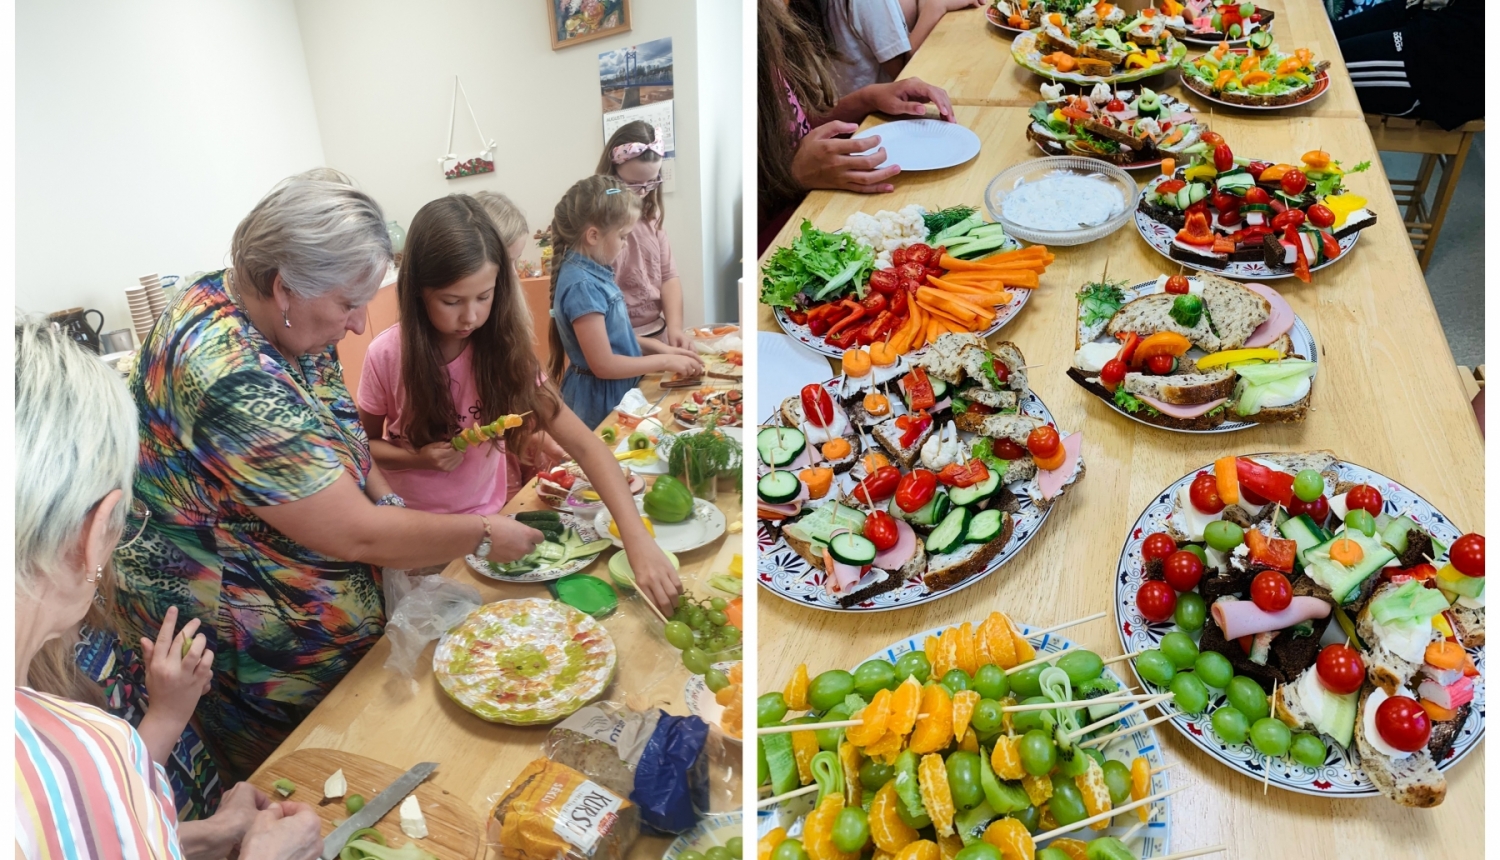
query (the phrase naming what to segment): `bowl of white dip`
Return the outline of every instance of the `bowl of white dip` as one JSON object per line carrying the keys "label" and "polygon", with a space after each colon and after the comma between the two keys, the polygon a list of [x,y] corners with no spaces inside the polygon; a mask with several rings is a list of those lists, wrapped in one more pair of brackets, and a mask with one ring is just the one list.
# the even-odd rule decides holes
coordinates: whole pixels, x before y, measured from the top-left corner
{"label": "bowl of white dip", "polygon": [[1130,220],[1138,190],[1134,179],[1121,168],[1094,159],[1071,156],[1058,156],[1034,159],[1012,167],[997,175],[986,189],[985,202],[988,212],[1014,236],[1035,243],[1064,246],[1088,243],[1112,234]]}

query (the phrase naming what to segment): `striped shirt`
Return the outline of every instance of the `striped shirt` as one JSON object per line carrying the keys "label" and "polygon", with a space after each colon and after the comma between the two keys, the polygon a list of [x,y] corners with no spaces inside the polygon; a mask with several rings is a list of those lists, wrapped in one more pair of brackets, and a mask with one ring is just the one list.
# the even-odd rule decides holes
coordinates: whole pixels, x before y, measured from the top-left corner
{"label": "striped shirt", "polygon": [[94,707],[19,687],[16,691],[16,821],[15,836],[23,857],[33,860],[169,858],[182,860],[170,787],[162,767],[153,763],[141,737],[131,725]]}

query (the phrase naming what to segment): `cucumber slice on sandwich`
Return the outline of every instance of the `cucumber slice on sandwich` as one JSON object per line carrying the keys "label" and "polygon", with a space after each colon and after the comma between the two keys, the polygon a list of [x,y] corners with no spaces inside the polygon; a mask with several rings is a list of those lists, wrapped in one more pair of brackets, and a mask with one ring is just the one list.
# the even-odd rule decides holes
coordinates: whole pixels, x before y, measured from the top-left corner
{"label": "cucumber slice on sandwich", "polygon": [[806,437],[799,429],[780,427],[768,427],[760,430],[757,435],[756,444],[762,462],[774,467],[786,466],[798,457],[806,448]]}
{"label": "cucumber slice on sandwich", "polygon": [[990,509],[982,512],[974,516],[970,521],[964,536],[964,542],[974,544],[986,544],[998,537],[1003,532],[1005,512],[997,509]]}
{"label": "cucumber slice on sandwich", "polygon": [[967,531],[971,515],[967,508],[960,507],[952,509],[927,539],[926,544],[929,553],[936,555],[951,551],[960,545]]}
{"label": "cucumber slice on sandwich", "polygon": [[953,505],[970,506],[988,499],[997,491],[1000,483],[1000,473],[992,469],[986,479],[968,487],[954,487],[948,495]]}
{"label": "cucumber slice on sandwich", "polygon": [[757,494],[760,499],[770,504],[786,504],[791,502],[801,493],[802,483],[796,475],[788,471],[774,471],[760,478],[757,483]]}
{"label": "cucumber slice on sandwich", "polygon": [[830,555],[840,563],[861,567],[872,563],[878,552],[873,542],[864,537],[848,532],[842,532],[833,536],[828,545]]}

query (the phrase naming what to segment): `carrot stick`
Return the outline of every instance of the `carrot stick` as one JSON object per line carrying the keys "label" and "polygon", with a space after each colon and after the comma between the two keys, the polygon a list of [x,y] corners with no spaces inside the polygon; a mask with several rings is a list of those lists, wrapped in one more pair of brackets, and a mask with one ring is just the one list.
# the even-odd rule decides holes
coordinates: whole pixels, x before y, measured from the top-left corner
{"label": "carrot stick", "polygon": [[934,278],[929,276],[928,281],[931,287],[954,293],[972,293],[989,291],[985,287],[999,284],[1000,279],[988,277],[982,282],[959,281],[950,277]]}
{"label": "carrot stick", "polygon": [[959,319],[957,316],[945,310],[931,306],[929,309],[932,319],[936,321],[950,322],[964,324],[964,321]]}
{"label": "carrot stick", "polygon": [[1033,256],[1040,256],[1044,257],[1053,256],[1045,245],[1034,245],[1025,248],[995,253],[982,258],[978,262],[990,264],[1004,260],[1023,259]]}
{"label": "carrot stick", "polygon": [[995,315],[993,310],[980,307],[954,295],[938,292],[933,292],[924,298],[956,317],[968,318],[973,317],[992,319]]}

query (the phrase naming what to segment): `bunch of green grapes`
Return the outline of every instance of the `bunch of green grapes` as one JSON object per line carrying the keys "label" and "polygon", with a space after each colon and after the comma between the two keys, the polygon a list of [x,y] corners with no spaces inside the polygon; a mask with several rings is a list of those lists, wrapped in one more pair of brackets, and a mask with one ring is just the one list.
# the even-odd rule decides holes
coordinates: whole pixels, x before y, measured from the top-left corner
{"label": "bunch of green grapes", "polygon": [[728,603],[724,598],[716,597],[706,600],[685,594],[670,617],[663,632],[667,641],[682,652],[682,663],[691,673],[705,676],[705,682],[711,691],[717,692],[729,683],[725,675],[711,666],[715,657],[738,649],[742,635],[740,630],[729,623],[725,613]]}

